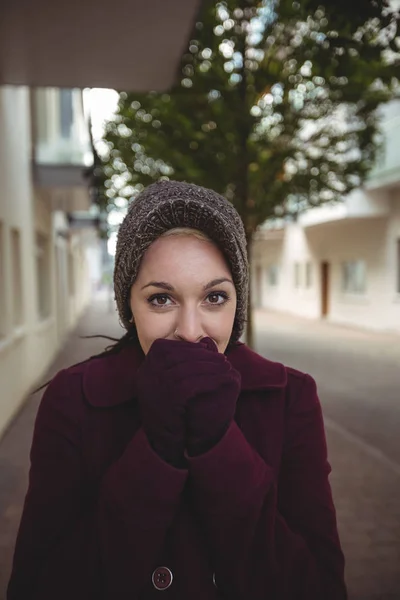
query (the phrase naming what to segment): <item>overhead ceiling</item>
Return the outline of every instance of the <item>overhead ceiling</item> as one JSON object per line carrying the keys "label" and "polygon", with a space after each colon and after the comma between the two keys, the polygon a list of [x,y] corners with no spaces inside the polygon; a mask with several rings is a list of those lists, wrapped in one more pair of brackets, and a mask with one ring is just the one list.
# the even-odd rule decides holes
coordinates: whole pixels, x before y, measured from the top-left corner
{"label": "overhead ceiling", "polygon": [[0,84],[65,87],[69,88],[102,87],[134,91],[167,90],[174,81],[181,56],[194,25],[199,8],[200,0],[83,0],[2,0],[1,5],[0,30]]}

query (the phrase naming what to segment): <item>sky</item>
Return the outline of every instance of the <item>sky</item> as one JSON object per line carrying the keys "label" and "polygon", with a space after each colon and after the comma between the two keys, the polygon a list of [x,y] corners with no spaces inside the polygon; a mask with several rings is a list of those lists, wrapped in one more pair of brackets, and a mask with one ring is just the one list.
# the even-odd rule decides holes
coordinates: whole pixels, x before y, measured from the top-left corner
{"label": "sky", "polygon": [[102,136],[104,128],[104,123],[111,118],[116,109],[118,101],[118,94],[115,90],[102,88],[85,89],[83,93],[85,110],[91,116],[92,122],[92,130],[94,141],[96,142],[100,140]]}
{"label": "sky", "polygon": [[[85,112],[91,117],[92,125],[92,134],[95,145],[101,140],[104,130],[104,126],[105,122],[111,119],[116,109],[119,96],[115,90],[99,88],[85,89],[83,95]],[[108,243],[108,251],[111,255],[115,255],[116,239],[116,232],[110,236]],[[109,215],[108,219],[111,224],[117,224],[121,222],[121,213],[112,211]]]}

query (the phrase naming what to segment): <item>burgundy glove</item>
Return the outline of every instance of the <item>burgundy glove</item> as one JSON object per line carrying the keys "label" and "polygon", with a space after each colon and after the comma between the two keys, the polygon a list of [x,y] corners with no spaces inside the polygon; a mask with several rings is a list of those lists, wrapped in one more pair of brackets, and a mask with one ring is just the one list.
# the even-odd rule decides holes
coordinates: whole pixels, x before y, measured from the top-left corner
{"label": "burgundy glove", "polygon": [[136,376],[136,391],[141,412],[143,428],[153,448],[161,458],[173,465],[181,467],[185,466],[184,452],[186,445],[190,455],[200,454],[213,446],[222,437],[229,426],[235,412],[236,402],[240,389],[240,375],[232,367],[224,355],[220,354],[212,340],[206,338],[199,343],[193,343],[160,339],[153,343]]}
{"label": "burgundy glove", "polygon": [[185,462],[184,458],[185,444],[185,425],[186,397],[177,390],[176,374],[173,369],[174,365],[179,364],[186,352],[184,343],[162,339],[158,339],[153,344],[137,372],[136,381],[136,389],[142,420],[142,426],[154,450],[163,460],[177,467],[183,467]]}
{"label": "burgundy glove", "polygon": [[[237,401],[241,387],[241,376],[232,366],[224,354],[219,353],[215,343],[209,338],[205,338],[199,343],[194,345],[188,366],[188,376],[190,380],[191,391],[187,405],[187,451],[190,456],[196,456],[208,451],[222,439],[234,417]],[[200,370],[197,366],[202,365]]]}

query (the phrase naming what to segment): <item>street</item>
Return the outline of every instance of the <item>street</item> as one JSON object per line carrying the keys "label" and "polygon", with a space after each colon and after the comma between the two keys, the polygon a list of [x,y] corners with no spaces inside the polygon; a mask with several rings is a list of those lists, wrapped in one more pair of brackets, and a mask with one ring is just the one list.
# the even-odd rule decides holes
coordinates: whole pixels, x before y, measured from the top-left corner
{"label": "street", "polygon": [[[400,436],[400,336],[377,334],[271,313],[259,311],[256,315],[256,349],[265,356],[309,373],[316,379],[324,411],[332,472],[331,479],[338,516],[341,538],[347,562],[346,572],[350,600],[400,600]],[[28,459],[33,423],[41,395],[37,394],[28,399],[24,407],[0,443],[0,600],[5,600],[5,591],[11,565],[13,548],[27,482],[29,464]],[[100,339],[84,340],[80,336],[99,333],[119,337],[122,333],[114,314],[108,310],[107,301],[103,298],[88,309],[47,374],[45,381],[61,368],[101,351],[107,343]]]}
{"label": "street", "polygon": [[346,573],[350,600],[400,600],[400,337],[388,334],[378,334],[272,313],[259,311],[256,316],[256,348],[263,355],[309,373],[316,379],[325,418],[330,460],[333,469],[331,480],[338,516],[340,532],[347,563]]}

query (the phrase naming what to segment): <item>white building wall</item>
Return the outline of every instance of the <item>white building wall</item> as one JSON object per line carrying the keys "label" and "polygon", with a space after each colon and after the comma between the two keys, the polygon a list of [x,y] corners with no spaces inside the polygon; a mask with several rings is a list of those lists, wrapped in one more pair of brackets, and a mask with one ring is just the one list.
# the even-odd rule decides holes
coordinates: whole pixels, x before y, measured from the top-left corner
{"label": "white building wall", "polygon": [[[256,305],[309,318],[326,318],[331,321],[375,330],[400,332],[400,295],[399,291],[400,263],[399,249],[400,231],[400,101],[389,103],[382,111],[385,146],[382,155],[364,188],[356,190],[341,203],[331,206],[327,205],[308,211],[299,217],[298,224],[285,224],[280,231],[263,228],[254,244],[252,269],[254,295],[257,299]],[[364,261],[367,269],[365,292],[350,293],[343,290],[343,262]],[[324,262],[329,273],[328,284],[327,311],[323,310],[323,285],[322,266]],[[277,285],[268,284],[268,270],[271,265],[277,265],[279,272]],[[309,286],[305,285],[305,263],[312,264],[312,280]],[[295,285],[295,262],[300,265],[300,286]]]}
{"label": "white building wall", "polygon": [[[0,432],[17,409],[32,380],[32,371],[38,368],[37,361],[46,357],[36,348],[35,355],[29,360],[35,340],[47,334],[36,329],[36,309],[35,302],[36,294],[33,253],[34,241],[32,224],[34,220],[32,189],[30,175],[31,140],[30,133],[30,102],[28,88],[0,87],[0,216],[3,232],[3,263],[4,273],[1,292],[4,298],[5,312],[5,321],[4,334],[0,342],[0,379],[2,391],[0,405]],[[16,305],[13,280],[16,275],[13,267],[11,241],[11,230],[19,230],[21,243],[20,280],[22,317],[19,326],[15,325],[13,313]]]}
{"label": "white building wall", "polygon": [[[253,253],[254,257],[255,272],[259,268],[261,272],[261,306],[264,308],[298,314],[304,317],[315,318],[319,317],[319,299],[316,293],[316,280],[317,258],[308,241],[304,230],[298,224],[290,224],[285,229],[281,239],[272,241],[260,241],[256,243]],[[305,265],[309,261],[312,265],[312,286],[307,289],[304,284],[304,277]],[[278,285],[270,285],[268,281],[268,269],[272,266],[276,266],[278,270]],[[303,283],[296,289],[295,285],[294,268],[295,262],[300,264],[300,276]],[[252,275],[254,280],[257,275]]]}
{"label": "white building wall", "polygon": [[[386,257],[388,223],[387,219],[370,219],[363,221],[344,221],[341,225],[333,227],[325,227],[315,234],[309,233],[310,243],[314,246],[316,254],[325,258],[331,265],[329,288],[328,312],[327,319],[334,322],[364,327],[379,330],[391,329],[391,325],[387,318],[387,312],[381,308],[388,308],[392,300],[392,296],[389,292],[389,281],[390,277]],[[342,275],[343,263],[356,260],[364,260],[366,265],[366,293],[350,293],[343,290]],[[321,295],[321,281],[319,281],[319,291]]]}
{"label": "white building wall", "polygon": [[[82,93],[80,89],[68,90],[61,90],[57,88],[37,88],[35,92],[34,112],[36,140],[35,149],[37,162],[47,164],[64,164],[91,165],[93,160],[91,149],[89,131],[84,111]],[[61,93],[67,94],[71,102],[71,113],[66,120],[69,127],[69,132],[67,136],[62,134],[60,97]]]}
{"label": "white building wall", "polygon": [[[393,199],[390,218],[350,219],[303,229],[300,224],[292,224],[285,228],[280,241],[264,239],[255,243],[253,272],[262,271],[261,306],[268,309],[281,311],[309,318],[322,318],[322,262],[329,263],[328,305],[327,320],[338,323],[381,331],[400,331],[400,296],[397,292],[398,265],[397,244],[400,237],[400,201]],[[365,261],[367,272],[365,293],[350,293],[343,290],[343,263],[358,260]],[[277,287],[268,285],[268,268],[270,264],[279,264],[279,279]],[[305,265],[308,261],[312,264],[312,282],[309,288],[305,288]],[[296,289],[294,269],[295,263],[299,263],[301,284]]]}
{"label": "white building wall", "polygon": [[391,215],[388,225],[388,233],[386,251],[386,256],[388,275],[388,288],[389,304],[386,317],[388,321],[396,331],[400,331],[400,252],[399,248],[400,238],[400,188],[391,193]]}
{"label": "white building wall", "polygon": [[[65,336],[74,324],[90,298],[85,251],[85,238],[82,232],[70,233],[65,225],[65,215],[58,215],[51,211],[51,203],[45,192],[34,189],[31,174],[32,138],[30,91],[25,87],[0,86],[0,225],[1,237],[0,260],[0,383],[1,387],[0,410],[0,436],[18,410],[27,394],[36,384],[53,359]],[[46,302],[48,309],[45,318],[39,315],[38,235],[40,240],[48,240]],[[67,275],[60,278],[57,269],[57,250],[62,245]],[[64,300],[65,310],[62,315],[56,308]],[[18,235],[20,243],[20,252],[16,252]],[[70,284],[73,276],[75,285]],[[64,238],[58,234],[62,231]]]}
{"label": "white building wall", "polygon": [[396,100],[385,105],[381,111],[382,117],[382,130],[385,140],[384,148],[365,186],[369,189],[378,189],[393,184],[398,184],[399,180],[400,160],[399,150],[400,128],[400,100]]}
{"label": "white building wall", "polygon": [[99,244],[97,240],[93,240],[88,239],[85,248],[85,253],[88,270],[88,283],[92,291],[98,290],[102,283],[102,277],[103,273],[102,264],[102,249],[101,244]]}

